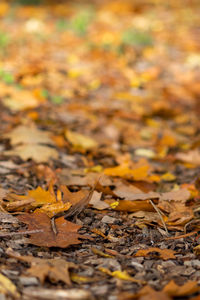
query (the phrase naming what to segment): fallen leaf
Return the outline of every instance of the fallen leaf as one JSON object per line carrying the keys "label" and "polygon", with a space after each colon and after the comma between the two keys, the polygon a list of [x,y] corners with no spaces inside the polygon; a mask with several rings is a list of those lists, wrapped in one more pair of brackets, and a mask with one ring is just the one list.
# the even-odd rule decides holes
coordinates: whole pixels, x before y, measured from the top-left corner
{"label": "fallen leaf", "polygon": [[[110,203],[110,206],[114,209],[118,211],[134,212],[141,211],[145,211],[154,212],[155,210],[152,205],[149,201],[150,200],[136,200],[132,201],[126,200],[119,200],[117,206],[116,204],[113,208],[112,203]],[[105,200],[106,204],[107,203],[111,202],[109,200]]]}
{"label": "fallen leaf", "polygon": [[34,126],[27,127],[22,125],[20,125],[10,132],[4,135],[5,138],[9,138],[12,146],[14,146],[14,149],[5,151],[4,152],[5,155],[15,155],[20,156],[22,160],[32,159],[39,163],[42,162],[46,162],[50,159],[58,159],[58,152],[53,148],[47,145],[53,145],[53,141],[50,137],[50,134],[51,133],[39,130]]}
{"label": "fallen leaf", "polygon": [[16,298],[19,298],[19,292],[18,294],[17,289],[15,285],[13,284],[11,280],[4,276],[5,275],[0,274],[0,293],[1,293],[8,296],[11,295]]}
{"label": "fallen leaf", "polygon": [[38,128],[33,125],[29,126],[20,125],[16,127],[15,127],[11,132],[4,135],[4,138],[9,138],[10,140],[11,145],[14,146],[18,144],[48,144],[53,145],[53,141],[52,140],[50,137],[50,132],[37,129]]}
{"label": "fallen leaf", "polygon": [[161,249],[154,247],[156,248],[151,247],[153,248],[146,249],[142,249],[137,251],[135,255],[136,257],[140,256],[144,256],[145,257],[149,255],[150,255],[155,252],[155,253],[159,253],[159,257],[165,260],[172,259],[176,259],[175,255],[174,255],[176,252],[172,250],[168,249]]}
{"label": "fallen leaf", "polygon": [[33,145],[29,144],[25,144],[23,145],[17,146],[12,150],[4,151],[4,154],[10,156],[18,156],[23,160],[25,160],[32,159],[38,163],[45,162],[46,162],[50,159],[56,159],[58,158],[58,154],[56,150],[47,146],[34,144]]}
{"label": "fallen leaf", "polygon": [[177,285],[172,279],[163,289],[163,293],[164,292],[171,296],[176,297],[182,297],[189,296],[199,291],[200,291],[200,286],[199,286],[197,281],[190,281],[190,280],[186,282],[186,283],[181,286]]}
{"label": "fallen leaf", "polygon": [[89,203],[92,207],[99,210],[103,210],[110,207],[109,204],[105,203],[107,202],[101,201],[101,199],[102,193],[100,193],[96,191],[94,191],[94,192]]}
{"label": "fallen leaf", "polygon": [[57,235],[52,231],[51,222],[50,218],[46,214],[40,213],[35,213],[33,214],[27,214],[16,216],[20,221],[28,225],[28,230],[40,230],[43,232],[32,234],[28,240],[29,243],[39,246],[50,247],[57,247],[66,248],[71,245],[82,243],[79,239],[80,238],[84,239],[88,237],[86,237],[77,233],[81,226],[70,222],[65,220],[64,217],[56,218],[55,223],[57,230]]}
{"label": "fallen leaf", "polygon": [[5,202],[5,206],[8,211],[15,211],[20,209],[21,210],[25,207],[26,211],[35,210],[35,212],[41,212],[46,214],[50,217],[53,217],[68,210],[71,206],[71,202],[63,201],[63,197],[62,199],[59,189],[58,191],[57,198],[53,190],[53,186],[50,185],[48,190],[45,190],[40,187],[38,187],[34,190],[32,190],[28,191],[27,195],[17,195],[13,193],[9,193],[6,197],[6,200],[10,200],[10,204]]}
{"label": "fallen leaf", "polygon": [[133,299],[142,300],[150,300],[148,299],[155,300],[172,300],[172,298],[162,291],[156,291],[151,287],[148,285],[144,287],[136,294],[135,293],[133,294],[127,292],[123,292],[119,294],[119,300],[135,300]]}
{"label": "fallen leaf", "polygon": [[60,258],[58,259],[44,259],[32,256],[22,256],[9,249],[7,252],[7,255],[20,261],[26,262],[31,264],[31,266],[27,271],[27,273],[31,276],[39,278],[39,279],[42,284],[44,283],[46,279],[50,279],[53,283],[56,282],[61,281],[67,284],[67,285],[71,285],[71,282],[69,273],[69,269],[72,268],[76,268],[76,266],[74,263],[66,261],[65,260]]}
{"label": "fallen leaf", "polygon": [[200,164],[200,151],[197,149],[193,149],[195,150],[190,150],[189,152],[185,153],[178,153],[175,155],[176,159],[180,160],[184,162],[193,164],[199,166]]}
{"label": "fallen leaf", "polygon": [[140,280],[135,279],[129,275],[126,271],[122,271],[118,270],[111,272],[109,269],[101,267],[100,266],[99,270],[104,273],[110,276],[123,280],[130,281],[132,282],[141,284],[143,282]]}
{"label": "fallen leaf", "polygon": [[14,111],[19,111],[37,107],[39,105],[39,101],[38,100],[33,94],[31,91],[22,90],[12,89],[11,91],[10,89],[10,94],[6,97],[3,100],[3,104],[11,110]]}
{"label": "fallen leaf", "polygon": [[134,169],[130,169],[128,165],[126,163],[112,168],[108,168],[104,169],[104,174],[109,176],[113,176],[120,177],[132,180],[146,180],[148,176],[149,167],[148,165],[139,167]]}
{"label": "fallen leaf", "polygon": [[66,130],[65,135],[65,136],[67,139],[73,146],[75,150],[90,150],[96,147],[97,147],[98,143],[93,139],[89,137],[76,132],[73,132],[69,130]]}

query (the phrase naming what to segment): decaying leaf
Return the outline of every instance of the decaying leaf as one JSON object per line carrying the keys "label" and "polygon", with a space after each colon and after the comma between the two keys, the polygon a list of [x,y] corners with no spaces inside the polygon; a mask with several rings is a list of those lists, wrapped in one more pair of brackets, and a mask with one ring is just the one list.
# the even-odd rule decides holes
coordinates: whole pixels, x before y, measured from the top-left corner
{"label": "decaying leaf", "polygon": [[163,289],[164,292],[169,295],[175,297],[182,297],[189,296],[199,291],[200,291],[200,286],[199,286],[197,281],[188,281],[184,284],[180,286],[176,284],[172,279]]}
{"label": "decaying leaf", "polygon": [[143,287],[137,294],[133,294],[125,292],[119,294],[119,300],[135,300],[133,299],[142,300],[150,300],[148,299],[157,300],[171,300],[173,299],[164,292],[162,291],[157,291],[155,290],[151,287],[147,285],[148,286]]}
{"label": "decaying leaf", "polygon": [[76,232],[82,227],[80,226],[65,220],[64,217],[56,218],[55,222],[57,230],[57,235],[52,231],[51,222],[50,218],[46,214],[40,213],[36,213],[32,214],[28,214],[20,215],[17,218],[22,222],[28,225],[28,230],[41,230],[42,232],[31,234],[28,240],[29,243],[39,246],[50,247],[57,247],[66,248],[71,245],[79,244],[82,242],[78,239],[81,238],[83,239],[88,238]]}
{"label": "decaying leaf", "polygon": [[175,254],[176,252],[172,250],[168,249],[161,249],[154,247],[156,248],[151,247],[153,248],[138,250],[135,255],[136,257],[141,256],[145,256],[143,257],[153,254],[157,256],[157,254],[154,253],[158,253],[158,255],[158,256],[164,260],[172,259],[176,259]]}
{"label": "decaying leaf", "polygon": [[39,279],[42,284],[44,283],[46,279],[48,279],[53,282],[56,282],[61,281],[65,283],[70,286],[71,282],[69,273],[69,269],[72,268],[76,268],[76,266],[74,263],[66,261],[63,259],[44,259],[36,257],[30,256],[22,256],[12,251],[8,250],[7,253],[10,256],[24,262],[31,264],[31,266],[27,271],[27,273],[31,276],[33,276],[39,278]]}

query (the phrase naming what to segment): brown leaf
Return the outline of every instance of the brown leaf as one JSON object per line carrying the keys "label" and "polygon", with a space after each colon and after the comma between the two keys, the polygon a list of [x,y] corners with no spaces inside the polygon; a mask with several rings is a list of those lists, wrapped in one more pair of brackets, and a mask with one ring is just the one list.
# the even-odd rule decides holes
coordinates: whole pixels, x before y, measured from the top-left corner
{"label": "brown leaf", "polygon": [[163,260],[174,259],[176,258],[174,254],[175,254],[175,251],[168,249],[161,249],[154,247],[147,249],[142,249],[137,251],[135,255],[136,257],[140,256],[144,256],[145,257],[149,255],[153,252],[159,253],[159,257],[163,259]]}
{"label": "brown leaf", "polygon": [[148,299],[155,300],[171,300],[171,297],[169,296],[165,293],[161,291],[156,291],[149,286],[144,286],[137,294],[125,293],[121,293],[119,296],[119,300],[131,300],[135,299],[140,300],[150,300]]}
{"label": "brown leaf", "polygon": [[78,238],[87,238],[77,233],[77,231],[82,227],[80,226],[65,220],[63,216],[55,220],[56,227],[58,232],[56,236],[52,230],[51,223],[51,219],[45,214],[36,212],[32,214],[27,214],[21,215],[17,217],[20,221],[28,225],[28,230],[42,230],[42,232],[30,235],[29,243],[39,246],[50,247],[58,247],[65,248],[71,245],[78,244],[82,242]]}
{"label": "brown leaf", "polygon": [[139,211],[148,211],[152,212],[155,211],[155,210],[151,204],[148,200],[137,200],[133,201],[125,200],[120,200],[118,206],[116,206],[115,210],[120,211],[134,212]]}
{"label": "brown leaf", "polygon": [[101,199],[102,193],[100,193],[96,191],[94,191],[94,192],[89,203],[92,207],[99,210],[103,210],[110,207],[109,204],[105,203],[107,202],[101,201]]}
{"label": "brown leaf", "polygon": [[164,287],[163,291],[169,295],[175,297],[179,297],[188,296],[197,292],[198,291],[200,291],[200,286],[199,286],[197,281],[187,281],[184,285],[180,286],[179,286],[172,280]]}
{"label": "brown leaf", "polygon": [[68,285],[71,285],[71,282],[69,274],[69,268],[74,268],[76,267],[74,263],[65,261],[65,260],[60,258],[58,259],[43,259],[31,256],[20,256],[19,254],[12,251],[7,251],[8,255],[21,261],[30,263],[31,267],[26,272],[32,276],[39,278],[40,282],[43,284],[47,278],[54,282],[62,281]]}

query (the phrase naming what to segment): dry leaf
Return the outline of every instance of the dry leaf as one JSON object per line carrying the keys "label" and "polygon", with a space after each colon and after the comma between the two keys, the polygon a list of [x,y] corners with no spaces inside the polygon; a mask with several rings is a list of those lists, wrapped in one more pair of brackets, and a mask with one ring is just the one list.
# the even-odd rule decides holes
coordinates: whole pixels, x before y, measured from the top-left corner
{"label": "dry leaf", "polygon": [[19,292],[18,294],[17,289],[16,287],[12,282],[11,280],[4,276],[5,275],[0,274],[0,293],[8,296],[11,295],[16,298],[19,298]]}
{"label": "dry leaf", "polygon": [[163,293],[164,292],[171,296],[176,297],[182,297],[189,296],[199,291],[200,291],[200,286],[199,286],[197,281],[188,281],[184,284],[182,286],[178,286],[172,279],[163,289]]}
{"label": "dry leaf", "polygon": [[17,146],[12,150],[4,151],[4,154],[10,156],[18,156],[23,160],[25,160],[32,159],[38,163],[50,161],[48,160],[52,159],[56,159],[58,158],[58,154],[56,150],[53,148],[47,146],[34,144],[26,144]]}
{"label": "dry leaf", "polygon": [[16,146],[18,144],[48,144],[53,145],[53,142],[51,138],[50,137],[50,132],[37,129],[38,128],[33,125],[29,126],[20,125],[16,127],[15,127],[12,131],[4,135],[4,138],[9,138],[12,146]]}
{"label": "dry leaf", "polygon": [[27,214],[21,215],[17,217],[20,221],[28,225],[28,230],[42,230],[39,233],[31,234],[28,240],[29,243],[39,246],[50,247],[56,247],[67,248],[68,246],[81,243],[80,238],[85,239],[83,238],[88,238],[79,234],[76,232],[82,227],[80,226],[65,220],[64,217],[56,218],[55,223],[58,232],[56,236],[52,230],[51,221],[49,217],[45,214],[39,213],[32,214]]}
{"label": "dry leaf", "polygon": [[11,132],[4,135],[5,138],[9,138],[11,143],[14,147],[14,149],[5,151],[4,152],[5,155],[15,155],[20,156],[23,160],[32,159],[39,163],[42,162],[46,162],[50,159],[57,159],[58,155],[57,151],[53,148],[46,145],[53,145],[53,141],[50,137],[50,133],[46,131],[39,130],[34,126],[29,126],[20,125],[11,131]]}
{"label": "dry leaf", "polygon": [[35,212],[41,212],[46,214],[50,217],[53,217],[68,210],[71,206],[71,203],[63,200],[59,190],[58,189],[58,193],[57,198],[53,190],[53,186],[50,185],[48,190],[47,191],[41,188],[42,187],[38,187],[34,190],[30,190],[27,195],[17,195],[13,193],[11,193],[6,196],[6,200],[10,200],[10,203],[5,203],[5,206],[8,211],[12,211],[21,210],[24,208],[28,211],[35,209],[36,209]]}
{"label": "dry leaf", "polygon": [[71,282],[69,272],[69,268],[76,268],[76,266],[74,263],[66,261],[60,258],[58,259],[44,259],[32,256],[22,256],[8,249],[7,254],[10,256],[19,260],[20,261],[26,262],[31,264],[31,266],[27,271],[27,273],[31,276],[39,278],[39,279],[42,284],[44,283],[46,279],[50,279],[53,283],[56,282],[61,281],[67,284],[67,285],[71,285]]}
{"label": "dry leaf", "polygon": [[102,193],[100,193],[96,191],[94,191],[94,192],[89,203],[92,207],[99,210],[103,210],[110,207],[109,204],[105,203],[107,202],[101,201],[101,199]]}
{"label": "dry leaf", "polygon": [[176,252],[172,250],[168,249],[166,249],[152,248],[154,247],[147,249],[138,250],[135,255],[136,257],[140,256],[144,256],[145,257],[152,254],[153,251],[153,253],[155,252],[160,254],[155,256],[159,256],[159,258],[161,258],[165,260],[172,259],[176,259],[175,255],[174,255]]}
{"label": "dry leaf", "polygon": [[97,147],[97,145],[98,145],[96,141],[89,137],[81,134],[79,133],[74,132],[67,130],[66,129],[65,136],[67,139],[73,146],[75,150],[90,150]]}

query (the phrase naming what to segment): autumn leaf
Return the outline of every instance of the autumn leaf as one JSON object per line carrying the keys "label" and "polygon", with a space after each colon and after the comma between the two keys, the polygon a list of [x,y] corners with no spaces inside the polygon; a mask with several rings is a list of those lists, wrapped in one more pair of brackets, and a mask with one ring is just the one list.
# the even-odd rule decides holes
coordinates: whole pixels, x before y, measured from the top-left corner
{"label": "autumn leaf", "polygon": [[76,265],[63,259],[44,259],[36,257],[30,256],[22,256],[9,249],[8,248],[7,254],[11,257],[23,262],[27,262],[27,263],[31,264],[31,266],[27,271],[27,273],[31,276],[39,278],[39,279],[42,284],[44,283],[46,279],[50,279],[53,283],[56,282],[61,281],[65,283],[70,286],[71,282],[69,273],[69,269],[74,268],[76,268]]}
{"label": "autumn leaf", "polygon": [[55,224],[57,229],[57,236],[52,230],[51,221],[49,217],[45,214],[41,213],[36,213],[32,214],[28,214],[20,215],[17,218],[22,222],[28,225],[28,230],[38,230],[41,232],[30,234],[30,238],[28,240],[29,243],[39,246],[50,247],[57,247],[66,248],[71,245],[79,244],[82,242],[78,239],[81,238],[83,239],[88,238],[76,232],[82,227],[80,226],[65,220],[63,216],[55,220]]}
{"label": "autumn leaf", "polygon": [[154,253],[158,253],[159,254],[158,256],[164,260],[173,259],[175,259],[176,258],[174,254],[175,254],[175,251],[169,249],[165,249],[153,248],[154,247],[147,249],[138,250],[135,255],[136,257],[141,256],[145,256],[143,257],[150,255]]}
{"label": "autumn leaf", "polygon": [[100,267],[99,270],[104,273],[110,276],[123,280],[141,284],[142,282],[139,280],[135,279],[129,275],[126,271],[122,271],[118,270],[112,272],[108,269],[106,268]]}
{"label": "autumn leaf", "polygon": [[[6,209],[9,211],[21,210],[24,208],[28,211],[35,210],[35,212],[41,212],[46,214],[50,217],[53,217],[57,215],[62,212],[66,211],[71,207],[71,203],[70,202],[62,199],[61,195],[58,191],[57,197],[56,196],[53,190],[53,187],[50,185],[48,190],[45,190],[40,187],[38,187],[34,190],[32,190],[28,191],[27,195],[17,195],[13,193],[9,193],[6,197],[6,199],[10,201],[10,203],[5,203]],[[60,196],[58,197],[59,194]]]}
{"label": "autumn leaf", "polygon": [[65,136],[67,139],[73,146],[75,150],[90,150],[94,148],[98,145],[96,141],[89,137],[76,132],[71,132],[73,131],[66,130],[65,135]]}
{"label": "autumn leaf", "polygon": [[172,279],[163,289],[164,292],[171,296],[176,297],[182,297],[189,296],[199,291],[200,289],[200,285],[199,287],[198,282],[194,281],[188,281],[184,284],[180,286],[176,284]]}
{"label": "autumn leaf", "polygon": [[107,168],[104,170],[104,174],[110,176],[114,176],[121,177],[129,179],[139,180],[143,180],[147,179],[149,167],[147,166],[142,166],[138,168],[134,169],[130,169],[127,164],[123,164],[112,168]]}
{"label": "autumn leaf", "polygon": [[18,299],[19,297],[19,292],[18,294],[17,289],[13,282],[8,278],[5,276],[1,274],[0,275],[0,292],[3,294],[8,296],[11,295],[15,298]]}
{"label": "autumn leaf", "polygon": [[39,163],[40,162],[45,162],[50,159],[54,159],[58,158],[58,152],[53,148],[46,145],[53,145],[53,141],[50,137],[50,134],[51,133],[39,130],[34,126],[27,127],[27,126],[20,125],[10,132],[4,135],[5,138],[9,138],[12,146],[14,146],[14,149],[5,151],[4,152],[5,155],[15,155],[20,156],[23,160],[32,159]]}
{"label": "autumn leaf", "polygon": [[16,127],[12,130],[12,131],[4,135],[5,138],[9,138],[10,140],[11,145],[16,146],[14,145],[21,144],[48,144],[53,145],[53,142],[51,138],[50,137],[50,132],[44,131],[37,129],[34,125],[28,126],[20,125]]}
{"label": "autumn leaf", "polygon": [[172,298],[162,291],[157,291],[153,289],[153,288],[148,285],[147,285],[144,287],[136,294],[135,293],[133,294],[127,292],[123,292],[119,294],[119,300],[132,300],[136,299],[141,300],[150,300],[148,299],[157,300],[172,300]]}

